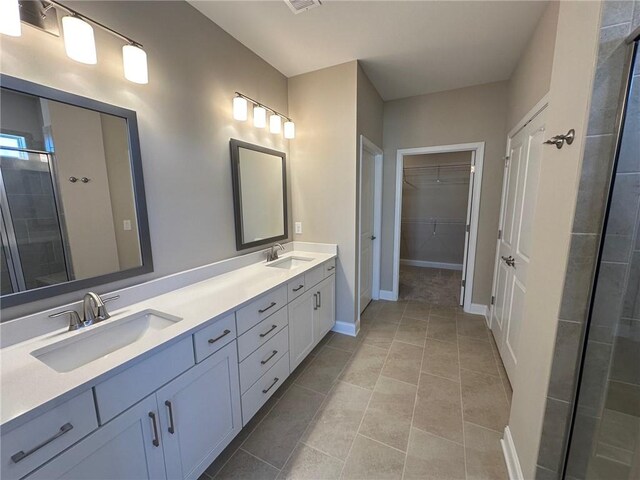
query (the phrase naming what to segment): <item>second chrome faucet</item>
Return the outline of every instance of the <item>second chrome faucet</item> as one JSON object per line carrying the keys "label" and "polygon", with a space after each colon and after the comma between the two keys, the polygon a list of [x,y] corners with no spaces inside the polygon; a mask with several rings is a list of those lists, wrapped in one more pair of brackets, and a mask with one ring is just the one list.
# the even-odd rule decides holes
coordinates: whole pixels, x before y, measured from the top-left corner
{"label": "second chrome faucet", "polygon": [[111,317],[105,306],[106,302],[119,298],[119,295],[114,296],[103,299],[97,294],[93,292],[87,292],[83,298],[83,319],[81,319],[77,311],[73,310],[66,310],[50,315],[51,318],[70,314],[69,331],[73,331],[105,320]]}

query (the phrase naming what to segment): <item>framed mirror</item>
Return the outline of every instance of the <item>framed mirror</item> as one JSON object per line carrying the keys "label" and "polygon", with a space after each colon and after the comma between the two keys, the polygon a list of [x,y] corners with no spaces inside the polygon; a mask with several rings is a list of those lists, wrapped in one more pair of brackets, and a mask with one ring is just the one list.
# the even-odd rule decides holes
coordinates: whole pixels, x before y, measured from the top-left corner
{"label": "framed mirror", "polygon": [[136,116],[135,112],[1,74],[0,79],[0,207],[1,235],[0,304],[4,308],[151,272],[153,268]]}
{"label": "framed mirror", "polygon": [[237,140],[230,139],[231,153],[236,239],[237,250],[263,245],[287,238],[288,226],[286,172],[286,154],[281,152]]}

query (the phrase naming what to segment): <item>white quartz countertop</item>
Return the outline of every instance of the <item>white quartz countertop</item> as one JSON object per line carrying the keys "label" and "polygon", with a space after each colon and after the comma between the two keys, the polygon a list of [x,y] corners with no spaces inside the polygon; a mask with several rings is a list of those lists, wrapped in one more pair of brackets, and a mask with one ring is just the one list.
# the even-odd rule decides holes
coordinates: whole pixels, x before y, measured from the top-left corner
{"label": "white quartz countertop", "polygon": [[[215,318],[219,318],[245,305],[257,297],[286,283],[296,277],[337,256],[336,254],[301,251],[294,251],[280,257],[300,256],[314,259],[292,270],[270,267],[264,261],[231,271],[197,283],[112,311],[110,319],[89,327],[72,332],[62,329],[4,348],[0,352],[0,402],[0,426],[5,430],[12,429],[121,371],[138,361],[190,334]],[[57,372],[33,356],[31,352],[68,338],[85,333],[91,329],[99,329],[119,319],[147,309],[151,309],[182,318],[182,320],[105,356],[65,373]]]}

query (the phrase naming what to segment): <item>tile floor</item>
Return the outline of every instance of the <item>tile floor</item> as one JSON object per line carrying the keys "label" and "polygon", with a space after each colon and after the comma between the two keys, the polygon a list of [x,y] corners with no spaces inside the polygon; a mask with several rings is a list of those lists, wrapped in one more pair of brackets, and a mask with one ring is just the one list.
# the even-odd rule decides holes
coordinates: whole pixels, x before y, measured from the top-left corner
{"label": "tile floor", "polygon": [[363,314],[361,331],[357,338],[329,333],[203,475],[201,479],[385,479],[507,479],[507,474],[499,442],[508,419],[511,390],[491,335],[482,317],[464,314],[459,308],[402,302],[373,302]]}
{"label": "tile floor", "polygon": [[400,269],[399,298],[402,300],[426,302],[433,304],[454,306],[459,304],[460,290],[462,276],[462,272],[457,270],[429,268],[401,265]]}

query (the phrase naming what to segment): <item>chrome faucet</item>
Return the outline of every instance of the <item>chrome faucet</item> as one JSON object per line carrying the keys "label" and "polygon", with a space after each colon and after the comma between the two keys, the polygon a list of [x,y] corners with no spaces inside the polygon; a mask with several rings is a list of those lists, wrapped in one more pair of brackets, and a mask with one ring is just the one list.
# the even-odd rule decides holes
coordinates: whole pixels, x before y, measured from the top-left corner
{"label": "chrome faucet", "polygon": [[93,292],[87,292],[83,298],[83,312],[84,318],[80,319],[78,312],[74,310],[67,310],[50,315],[51,318],[58,317],[66,314],[70,315],[69,331],[73,331],[108,319],[110,316],[106,308],[105,303],[120,297],[118,295],[103,299],[97,294]]}
{"label": "chrome faucet", "polygon": [[[278,251],[279,250],[284,251],[286,249],[282,245],[278,243],[274,243],[270,248],[270,249],[266,251],[267,257],[267,262],[270,262],[278,259]],[[278,250],[275,250],[277,246]]]}

